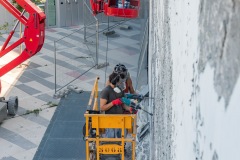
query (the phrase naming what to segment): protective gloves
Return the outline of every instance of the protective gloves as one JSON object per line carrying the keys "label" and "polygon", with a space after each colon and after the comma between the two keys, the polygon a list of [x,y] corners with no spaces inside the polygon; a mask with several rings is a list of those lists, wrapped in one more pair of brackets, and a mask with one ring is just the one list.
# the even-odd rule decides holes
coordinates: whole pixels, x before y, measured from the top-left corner
{"label": "protective gloves", "polygon": [[130,107],[130,112],[133,114],[137,114],[138,110],[134,109],[135,108]]}
{"label": "protective gloves", "polygon": [[123,103],[120,98],[113,100],[112,103],[114,105],[121,105]]}

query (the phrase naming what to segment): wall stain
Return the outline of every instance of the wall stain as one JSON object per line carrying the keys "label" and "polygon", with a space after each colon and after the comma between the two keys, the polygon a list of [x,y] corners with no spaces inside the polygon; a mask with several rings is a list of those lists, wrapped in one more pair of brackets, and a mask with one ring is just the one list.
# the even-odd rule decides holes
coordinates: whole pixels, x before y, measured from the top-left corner
{"label": "wall stain", "polygon": [[240,13],[240,2],[235,0],[217,1],[212,0],[206,1],[202,0],[200,4],[200,8],[199,25],[200,29],[199,42],[200,50],[199,63],[198,67],[199,73],[203,72],[205,68],[207,63],[214,69],[214,84],[217,95],[225,100],[225,108],[227,109],[234,88],[239,76],[240,72],[240,56],[239,52],[240,48],[240,31],[239,33],[240,19],[239,17]]}

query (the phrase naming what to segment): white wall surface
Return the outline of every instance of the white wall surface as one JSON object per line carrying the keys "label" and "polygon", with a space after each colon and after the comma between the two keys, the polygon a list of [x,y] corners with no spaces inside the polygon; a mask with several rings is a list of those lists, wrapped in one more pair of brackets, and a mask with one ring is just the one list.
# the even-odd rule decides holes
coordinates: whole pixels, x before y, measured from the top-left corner
{"label": "white wall surface", "polygon": [[148,159],[161,160],[167,160],[171,159],[182,160],[236,160],[240,159],[240,129],[239,125],[240,119],[240,106],[238,101],[240,93],[240,82],[239,78],[240,62],[240,32],[239,28],[240,24],[240,2],[235,0],[207,0],[198,0],[194,1],[184,0],[179,1],[171,0],[166,1],[160,0],[152,0],[150,3],[150,14],[149,63],[151,66],[149,69],[150,95],[155,98],[152,102],[152,109],[154,112],[154,117],[151,124],[151,153]]}

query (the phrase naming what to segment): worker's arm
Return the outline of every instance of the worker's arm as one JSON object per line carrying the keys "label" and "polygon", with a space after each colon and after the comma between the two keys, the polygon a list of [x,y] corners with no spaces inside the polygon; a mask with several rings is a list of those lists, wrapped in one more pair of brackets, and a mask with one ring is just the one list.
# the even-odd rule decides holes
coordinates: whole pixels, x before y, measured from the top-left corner
{"label": "worker's arm", "polygon": [[131,78],[130,77],[127,79],[127,83],[129,88],[128,88],[131,94],[136,94],[136,93],[133,87]]}
{"label": "worker's arm", "polygon": [[109,96],[109,92],[107,88],[107,87],[104,89],[103,89],[100,95],[100,109],[103,111],[105,111],[111,108],[113,105],[110,101],[110,103],[106,103],[109,101],[107,100]]}
{"label": "worker's arm", "polygon": [[100,98],[100,105],[101,111],[105,111],[116,105],[122,105],[122,102],[120,98],[116,99],[109,103],[107,103],[107,100],[102,98]]}
{"label": "worker's arm", "polygon": [[100,107],[101,111],[105,111],[109,109],[113,106],[112,102],[111,102],[107,104],[107,100],[102,98],[100,98]]}

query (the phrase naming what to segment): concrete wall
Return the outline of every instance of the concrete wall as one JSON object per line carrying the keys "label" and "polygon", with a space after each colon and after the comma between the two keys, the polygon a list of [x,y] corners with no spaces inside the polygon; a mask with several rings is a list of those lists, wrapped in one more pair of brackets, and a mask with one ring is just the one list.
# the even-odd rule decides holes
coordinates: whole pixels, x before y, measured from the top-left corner
{"label": "concrete wall", "polygon": [[151,138],[150,142],[151,152],[149,158],[145,159],[164,160],[174,159],[178,160],[209,159],[215,160],[220,159],[224,160],[229,159],[240,159],[240,129],[239,125],[240,117],[240,108],[238,100],[240,93],[240,81],[239,77],[240,67],[240,1],[234,0],[198,0],[194,1],[186,0],[177,1],[173,0],[150,0],[150,7],[149,56],[149,70],[150,96],[155,97],[151,102],[151,108],[155,115],[151,120]]}

